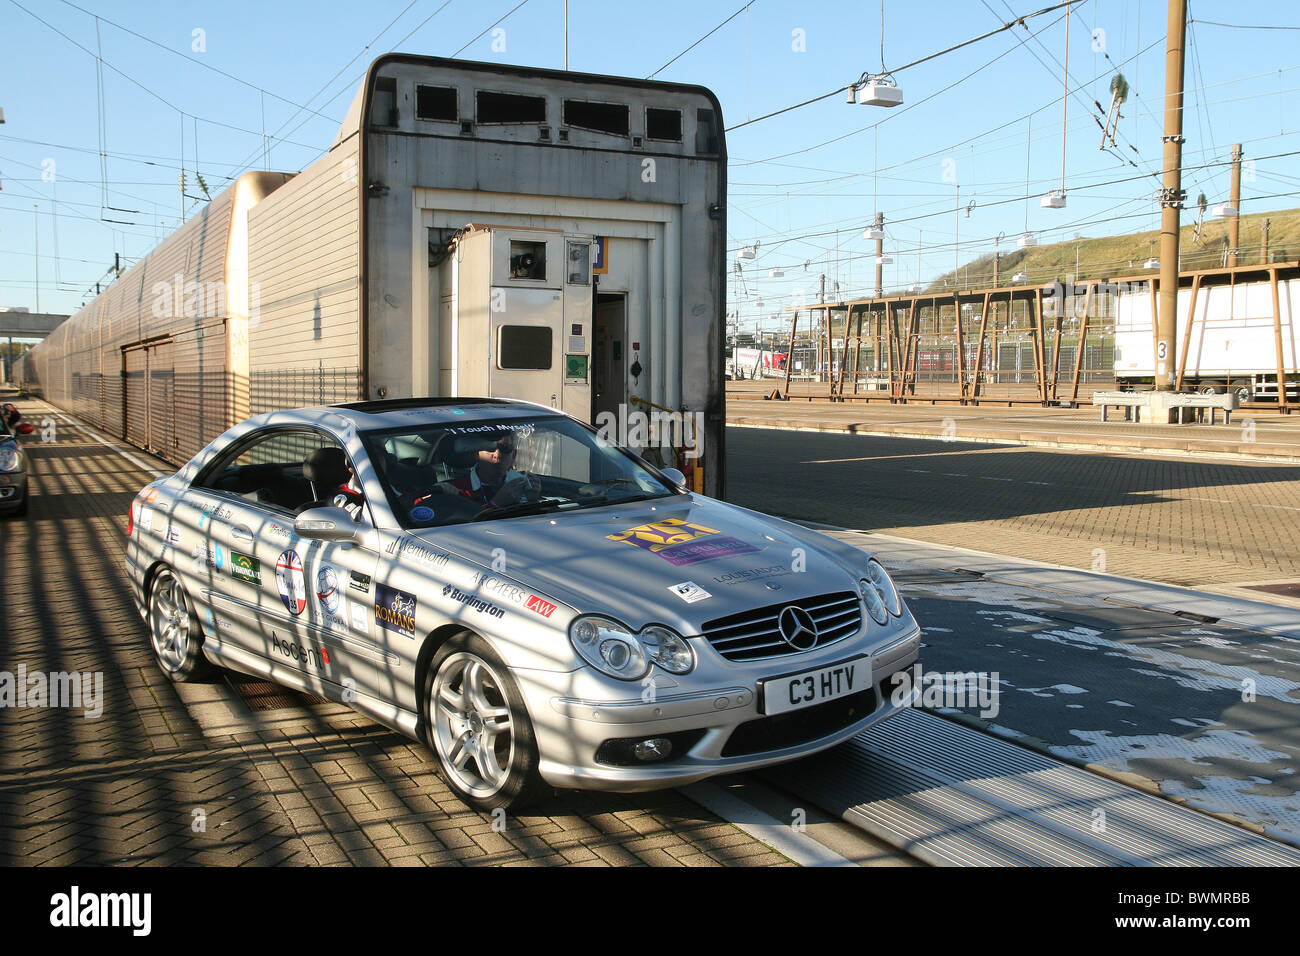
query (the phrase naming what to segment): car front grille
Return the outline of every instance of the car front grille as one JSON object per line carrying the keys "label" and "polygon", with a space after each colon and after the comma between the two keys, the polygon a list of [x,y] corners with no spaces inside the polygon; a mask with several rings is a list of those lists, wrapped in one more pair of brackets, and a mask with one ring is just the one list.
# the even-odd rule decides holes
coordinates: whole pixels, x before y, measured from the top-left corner
{"label": "car front grille", "polygon": [[[832,644],[858,633],[862,625],[862,608],[858,594],[848,591],[809,597],[743,612],[706,622],[702,628],[704,636],[721,656],[730,661],[743,662],[788,656]],[[807,611],[816,623],[817,641],[808,648],[794,648],[783,639],[778,626],[779,616],[784,609],[794,606]]]}
{"label": "car front grille", "polygon": [[754,719],[738,726],[729,737],[722,751],[722,757],[746,756],[810,743],[839,731],[875,712],[881,700],[875,688],[869,688],[855,694],[792,712]]}

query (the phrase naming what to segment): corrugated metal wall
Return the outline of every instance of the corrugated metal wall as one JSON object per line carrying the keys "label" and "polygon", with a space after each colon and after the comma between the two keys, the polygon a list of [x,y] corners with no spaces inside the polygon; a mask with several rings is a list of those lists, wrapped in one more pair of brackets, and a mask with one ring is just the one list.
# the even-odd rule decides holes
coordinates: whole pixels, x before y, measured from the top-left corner
{"label": "corrugated metal wall", "polygon": [[[228,427],[233,401],[228,389],[246,384],[227,377],[226,330],[230,300],[228,255],[234,216],[245,216],[247,207],[284,182],[290,174],[254,173],[222,192],[102,293],[54,331],[32,354],[29,364],[43,398],[99,428],[180,464]],[[236,275],[243,277],[245,264],[241,261]]]}
{"label": "corrugated metal wall", "polygon": [[214,434],[221,433],[228,419],[229,379],[226,369],[226,332],[224,323],[214,323],[179,335],[175,338],[174,379],[175,408],[185,413],[177,415],[174,436],[176,450],[181,460],[187,460],[204,447]]}
{"label": "corrugated metal wall", "polygon": [[250,295],[257,308],[250,307],[249,397],[251,413],[356,399],[360,397],[359,257],[358,140],[355,136],[253,208],[249,214],[250,246],[249,261]]}

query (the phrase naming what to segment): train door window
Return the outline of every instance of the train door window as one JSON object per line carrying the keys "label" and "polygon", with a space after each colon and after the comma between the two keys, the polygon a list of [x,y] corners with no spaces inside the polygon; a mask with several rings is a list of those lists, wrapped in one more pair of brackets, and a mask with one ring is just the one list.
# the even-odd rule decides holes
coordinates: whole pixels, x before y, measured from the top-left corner
{"label": "train door window", "polygon": [[652,140],[681,143],[682,139],[682,110],[661,108],[646,107],[646,137]]}
{"label": "train door window", "polygon": [[453,87],[437,87],[418,85],[416,89],[417,95],[417,117],[424,120],[455,121],[459,119],[457,96],[457,89]]}
{"label": "train door window", "polygon": [[478,124],[546,123],[546,97],[502,92],[478,91],[476,95],[477,113]]}
{"label": "train door window", "polygon": [[499,328],[497,353],[498,357],[497,367],[501,369],[530,370],[549,370],[552,366],[552,329],[547,326],[504,325]]}

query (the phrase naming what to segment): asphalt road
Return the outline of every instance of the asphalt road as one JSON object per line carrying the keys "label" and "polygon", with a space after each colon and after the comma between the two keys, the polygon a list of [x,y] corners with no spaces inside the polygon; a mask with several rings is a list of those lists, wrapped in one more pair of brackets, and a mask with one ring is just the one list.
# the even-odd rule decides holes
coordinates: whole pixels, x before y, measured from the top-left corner
{"label": "asphalt road", "polygon": [[731,427],[728,431],[728,499],[744,506],[779,515],[1122,575],[1259,598],[1243,585],[1300,581],[1300,465],[1107,454],[946,441]]}

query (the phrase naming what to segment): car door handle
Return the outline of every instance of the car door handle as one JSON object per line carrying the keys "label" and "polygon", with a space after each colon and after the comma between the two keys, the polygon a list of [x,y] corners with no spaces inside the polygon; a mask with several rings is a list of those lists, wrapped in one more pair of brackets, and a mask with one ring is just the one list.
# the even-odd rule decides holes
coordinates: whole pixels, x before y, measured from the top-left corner
{"label": "car door handle", "polygon": [[246,526],[240,525],[236,525],[231,528],[231,537],[245,539],[252,541],[253,537],[253,533]]}

